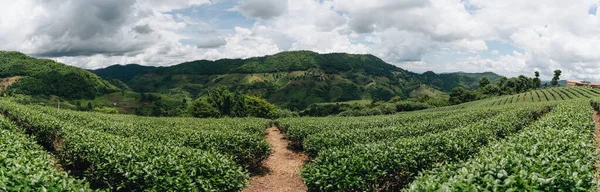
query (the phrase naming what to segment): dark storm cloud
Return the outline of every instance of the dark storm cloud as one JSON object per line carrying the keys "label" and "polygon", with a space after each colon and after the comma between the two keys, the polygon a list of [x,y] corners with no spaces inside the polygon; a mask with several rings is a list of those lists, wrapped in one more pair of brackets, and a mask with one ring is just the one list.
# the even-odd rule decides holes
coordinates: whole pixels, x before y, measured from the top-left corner
{"label": "dark storm cloud", "polygon": [[154,30],[147,24],[145,25],[139,25],[134,27],[133,29],[136,33],[143,34],[149,34],[153,32]]}
{"label": "dark storm cloud", "polygon": [[49,57],[80,56],[91,56],[95,55],[100,54],[108,56],[121,56],[125,55],[130,56],[134,56],[142,52],[149,44],[141,44],[119,45],[115,43],[109,42],[111,43],[102,42],[102,40],[95,41],[90,41],[90,45],[75,43],[62,42],[62,44],[58,44],[48,45],[41,47],[39,52],[34,53],[30,54],[37,57]]}
{"label": "dark storm cloud", "polygon": [[88,56],[97,54],[112,55],[123,55],[132,52],[137,52],[143,50],[150,44],[149,39],[141,39],[132,37],[134,33],[147,34],[152,32],[151,26],[146,25],[131,27],[138,19],[135,13],[135,0],[87,0],[83,1],[77,0],[66,1],[60,0],[45,1],[41,4],[45,9],[50,11],[31,36],[32,39],[39,39],[37,48],[33,55],[50,57],[73,56]]}
{"label": "dark storm cloud", "polygon": [[199,48],[206,49],[211,49],[218,48],[222,46],[227,44],[227,43],[224,39],[220,38],[213,38],[209,39],[206,39],[201,41],[197,43],[197,47]]}

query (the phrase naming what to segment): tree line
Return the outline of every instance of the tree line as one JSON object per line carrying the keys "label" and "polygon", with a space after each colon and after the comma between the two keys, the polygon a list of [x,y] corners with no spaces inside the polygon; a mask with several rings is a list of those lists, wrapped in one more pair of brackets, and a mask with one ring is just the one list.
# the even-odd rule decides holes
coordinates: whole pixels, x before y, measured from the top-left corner
{"label": "tree line", "polygon": [[[482,77],[479,83],[479,89],[471,91],[460,87],[453,89],[450,94],[449,104],[453,105],[496,96],[517,94],[537,89],[542,88],[542,83],[539,77],[540,76],[539,71],[534,71],[534,78],[530,78],[523,75],[511,78],[501,77],[498,83],[493,83],[486,77]],[[551,81],[551,86],[555,87],[559,85],[559,82],[562,71],[560,70],[555,70],[554,75]],[[550,86],[547,83],[543,85],[545,88]]]}

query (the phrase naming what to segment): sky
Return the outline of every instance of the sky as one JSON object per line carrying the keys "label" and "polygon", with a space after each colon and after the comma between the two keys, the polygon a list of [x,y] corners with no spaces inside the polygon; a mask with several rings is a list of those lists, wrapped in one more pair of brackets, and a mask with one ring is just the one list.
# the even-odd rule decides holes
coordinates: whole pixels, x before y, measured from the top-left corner
{"label": "sky", "polygon": [[166,66],[199,59],[215,60],[223,58],[244,58],[274,54],[282,51],[309,50],[321,53],[343,52],[361,54],[372,54],[391,64],[415,72],[433,71],[437,73],[450,72],[483,72],[490,71],[510,77],[521,75],[532,76],[534,71],[540,71],[543,79],[550,79],[554,69],[562,69],[563,78],[600,81],[600,31],[599,0],[363,0],[17,0],[0,0],[0,50],[19,51],[35,57],[48,58],[71,65],[91,69],[100,68],[115,64],[135,63],[152,66]]}

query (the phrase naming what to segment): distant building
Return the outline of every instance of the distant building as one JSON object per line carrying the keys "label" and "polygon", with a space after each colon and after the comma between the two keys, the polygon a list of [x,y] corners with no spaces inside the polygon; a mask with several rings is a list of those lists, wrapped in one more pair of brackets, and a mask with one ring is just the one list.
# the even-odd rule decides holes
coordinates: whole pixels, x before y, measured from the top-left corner
{"label": "distant building", "polygon": [[581,81],[573,80],[567,80],[567,87],[585,87],[600,88],[600,83],[598,82]]}

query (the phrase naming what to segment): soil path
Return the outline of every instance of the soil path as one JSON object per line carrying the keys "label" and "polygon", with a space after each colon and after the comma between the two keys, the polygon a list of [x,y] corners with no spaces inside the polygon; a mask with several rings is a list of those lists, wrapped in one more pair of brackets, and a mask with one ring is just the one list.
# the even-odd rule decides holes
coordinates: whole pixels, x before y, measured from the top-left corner
{"label": "soil path", "polygon": [[[600,144],[600,114],[597,112],[599,111],[594,111],[594,118],[593,118],[596,125],[594,139],[596,140],[597,144]],[[598,178],[600,177],[598,174],[598,173],[600,170],[600,161],[597,160],[594,166],[595,166],[596,170],[596,174],[595,177]],[[597,185],[597,190],[595,190],[600,192],[600,185]],[[600,147],[600,146],[596,146],[597,148],[598,151]]]}
{"label": "soil path", "polygon": [[306,191],[307,189],[300,176],[300,170],[308,158],[305,154],[295,152],[288,149],[289,143],[277,128],[269,128],[267,131],[267,142],[271,144],[273,152],[263,164],[263,166],[269,169],[269,172],[265,174],[252,177],[250,181],[251,187],[244,189],[243,192],[287,192]]}

